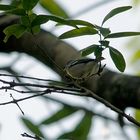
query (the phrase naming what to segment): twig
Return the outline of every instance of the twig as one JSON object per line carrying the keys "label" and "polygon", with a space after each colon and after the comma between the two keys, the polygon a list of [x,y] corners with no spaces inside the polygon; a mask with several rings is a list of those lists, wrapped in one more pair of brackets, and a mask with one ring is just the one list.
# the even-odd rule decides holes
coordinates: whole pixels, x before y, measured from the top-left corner
{"label": "twig", "polygon": [[[48,89],[43,91],[39,90],[41,91],[22,91],[9,87],[8,89],[11,90],[13,90],[20,93],[40,93],[38,94],[37,94],[23,98],[19,99],[15,99],[12,101],[1,103],[0,104],[1,105],[5,105],[15,103],[17,103],[21,101],[27,100],[32,98],[41,96],[45,95],[49,93],[55,92],[56,93],[60,93],[72,95],[85,96],[87,97],[89,94],[89,93],[83,94],[77,94],[72,92],[66,91],[62,90],[64,89],[59,88],[58,90],[54,88],[55,89]],[[114,121],[116,120],[112,120],[113,119],[107,117],[100,114],[94,113],[91,111],[87,109],[81,107],[71,106],[71,107],[87,111],[93,114],[94,115],[101,117],[105,119],[109,119],[110,120]],[[101,98],[104,101],[99,100],[100,97],[95,94],[92,93],[93,98],[94,98],[107,106],[113,110],[118,113],[114,108],[114,106],[112,105],[113,107],[111,108],[108,102]],[[59,102],[63,104],[68,106],[69,105],[61,101],[59,101],[50,97],[45,97],[47,98],[54,101]],[[86,89],[83,87],[80,86],[79,88],[82,88],[82,91],[84,88],[84,92],[86,90],[86,92],[90,92],[90,94],[90,96],[92,91],[90,91]],[[7,89],[7,88],[8,87],[3,87],[0,89]],[[20,108],[19,105],[18,107]],[[120,109],[119,111],[121,111]]]}
{"label": "twig", "polygon": [[20,106],[19,105],[16,99],[14,99],[14,98],[11,93],[10,96],[13,100],[13,104],[14,102],[20,110],[23,115],[24,115],[24,113]]}
{"label": "twig", "polygon": [[46,88],[59,90],[63,90],[77,92],[81,92],[81,90],[77,88],[65,87],[54,86],[56,85],[52,86],[54,85],[50,86],[52,85],[45,85],[47,84],[43,85],[28,83],[18,83],[14,81],[10,82],[5,80],[0,79],[0,83],[1,82],[5,84],[9,84],[9,86],[4,86],[0,88],[1,89],[6,89],[7,88],[8,89],[16,87],[20,87],[25,86],[33,87]]}
{"label": "twig", "polygon": [[126,118],[126,119],[134,124],[139,127],[140,127],[140,122],[139,122],[131,116],[129,115],[131,114],[128,115],[123,111],[116,107],[106,100],[100,97],[96,94],[94,93],[90,90],[84,87],[83,87],[76,83],[74,83],[76,87],[78,87],[82,90],[83,90],[87,93],[91,95],[93,98],[102,103],[106,106],[110,108],[112,110]]}
{"label": "twig", "polygon": [[31,135],[26,133],[22,133],[24,134],[21,134],[21,136],[26,137],[37,140],[43,140],[41,138],[36,135],[34,136]]}
{"label": "twig", "polygon": [[37,94],[23,98],[19,99],[15,99],[14,101],[4,102],[5,103],[0,103],[0,105],[4,105],[11,104],[17,102],[23,101],[29,99],[40,96],[42,96],[51,92],[51,91],[48,90],[48,93],[47,91],[39,94]]}
{"label": "twig", "polygon": [[[42,97],[50,100],[64,105],[65,106],[66,106],[79,110],[83,110],[88,113],[90,113],[94,116],[97,116],[106,120],[109,120],[113,122],[117,122],[117,120],[116,119],[112,119],[111,117],[106,116],[102,114],[93,112],[93,109],[92,111],[84,107],[76,105],[77,106],[69,104],[61,100],[56,99],[49,96],[44,96]],[[136,125],[131,124],[127,123],[127,124],[125,122],[125,125],[130,125],[131,126],[136,127]]]}
{"label": "twig", "polygon": [[[47,90],[42,91],[42,93],[33,95],[23,98],[19,99],[15,99],[12,101],[0,103],[0,105],[5,105],[13,103],[22,101],[36,97],[45,95],[49,93],[55,92],[56,93],[60,93],[72,95],[85,96],[83,95],[74,93],[66,91],[60,90],[53,89],[55,90],[51,89],[47,89]],[[10,89],[13,90],[15,89]]]}
{"label": "twig", "polygon": [[14,77],[18,77],[21,78],[34,80],[43,81],[48,81],[46,82],[50,81],[48,82],[54,82],[54,80],[47,79],[37,78],[28,76],[18,75],[14,76],[16,75],[6,74],[0,74],[0,76]]}

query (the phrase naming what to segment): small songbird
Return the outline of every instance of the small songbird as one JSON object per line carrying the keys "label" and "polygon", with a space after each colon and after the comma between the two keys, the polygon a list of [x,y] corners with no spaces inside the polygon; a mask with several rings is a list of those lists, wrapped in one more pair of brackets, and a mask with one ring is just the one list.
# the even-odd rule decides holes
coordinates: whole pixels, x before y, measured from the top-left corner
{"label": "small songbird", "polygon": [[67,75],[73,79],[78,80],[82,79],[86,79],[94,75],[99,74],[101,66],[101,60],[105,59],[102,56],[101,58],[95,59],[86,58],[74,60],[69,61],[66,65],[65,67],[65,71]]}

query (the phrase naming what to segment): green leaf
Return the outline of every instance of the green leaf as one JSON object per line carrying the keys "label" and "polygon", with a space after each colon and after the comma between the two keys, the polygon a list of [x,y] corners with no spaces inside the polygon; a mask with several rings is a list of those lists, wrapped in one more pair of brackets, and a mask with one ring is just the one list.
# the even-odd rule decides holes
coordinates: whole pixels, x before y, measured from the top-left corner
{"label": "green leaf", "polygon": [[119,51],[112,47],[109,47],[109,52],[112,59],[115,65],[119,71],[124,72],[126,65],[125,61],[123,56]]}
{"label": "green leaf", "polygon": [[67,20],[66,18],[65,23],[67,25],[74,26],[74,27],[78,25],[86,26],[91,27],[95,28],[93,27],[95,27],[92,23],[82,20]]}
{"label": "green leaf", "polygon": [[135,36],[140,35],[140,32],[116,32],[118,33],[114,33],[110,34],[104,38],[118,38],[122,37]]}
{"label": "green leaf", "polygon": [[22,0],[22,4],[24,9],[27,10],[31,10],[36,6],[39,1],[40,0]]}
{"label": "green leaf", "polygon": [[87,140],[88,139],[88,135],[92,125],[92,120],[93,116],[90,114],[86,113],[82,120],[80,122],[74,130],[70,132],[67,132],[63,134],[56,139],[67,139],[82,140]]}
{"label": "green leaf", "polygon": [[63,19],[63,18],[52,15],[37,15],[35,19],[33,20],[32,25],[32,26],[39,25],[40,25],[49,21],[49,20],[59,23],[59,25],[66,25],[74,27],[78,28],[77,27],[77,25],[88,26],[89,27],[93,27],[94,29],[94,25],[86,21],[80,20],[71,20]]}
{"label": "green leaf", "polygon": [[[140,121],[140,110],[138,109],[136,109],[135,112],[135,118],[139,123]],[[140,128],[138,126],[137,131],[138,139],[140,139]]]}
{"label": "green leaf", "polygon": [[29,27],[30,25],[30,23],[29,16],[25,15],[27,16],[21,16],[21,22],[24,26]]}
{"label": "green leaf", "polygon": [[16,9],[8,10],[5,12],[8,13],[17,15],[22,16],[26,15],[26,11],[24,9],[20,8],[14,8]]}
{"label": "green leaf", "polygon": [[100,41],[99,41],[101,45],[107,47],[105,48],[109,47],[109,44],[110,42],[106,40],[102,40]]}
{"label": "green leaf", "polygon": [[15,6],[9,5],[1,5],[0,3],[0,10],[3,11],[11,10],[17,8]]}
{"label": "green leaf", "polygon": [[43,24],[49,21],[49,20],[48,16],[44,15],[37,15],[36,17],[32,22],[32,26],[39,25]]}
{"label": "green leaf", "polygon": [[89,55],[94,52],[96,51],[96,49],[100,46],[98,45],[93,44],[93,45],[87,47],[81,50],[80,51],[80,52],[83,57]]}
{"label": "green leaf", "polygon": [[38,25],[34,26],[31,28],[31,30],[33,34],[34,35],[40,32],[40,26]]}
{"label": "green leaf", "polygon": [[40,137],[44,138],[44,136],[39,127],[40,126],[38,126],[35,124],[30,120],[26,118],[24,118],[22,117],[21,119],[24,124],[31,132]]}
{"label": "green leaf", "polygon": [[98,31],[93,28],[89,27],[82,27],[80,28],[71,30],[67,32],[66,32],[59,36],[60,39],[63,39],[75,37],[86,35],[93,35],[98,33]]}
{"label": "green leaf", "polygon": [[4,42],[7,42],[8,38],[13,35],[17,38],[20,38],[26,30],[26,27],[22,25],[18,24],[15,24],[11,25],[6,28],[5,28],[3,32],[5,33],[6,37],[4,38]]}
{"label": "green leaf", "polygon": [[[68,24],[64,18],[63,20],[63,18],[51,15],[40,15],[36,16],[37,17],[33,20],[32,25],[32,26],[37,25],[43,24],[44,23],[50,20],[56,22],[63,24]],[[72,24],[71,26],[73,26]],[[75,26],[74,25],[74,27],[75,27]]]}
{"label": "green leaf", "polygon": [[101,26],[100,31],[100,33],[105,37],[111,33],[111,32],[109,28],[102,28]]}
{"label": "green leaf", "polygon": [[65,18],[69,18],[68,14],[66,12],[56,1],[52,0],[40,0],[40,3],[43,8],[52,14],[57,15],[55,16],[59,16]]}
{"label": "green leaf", "polygon": [[42,124],[47,125],[52,123],[56,123],[55,122],[65,118],[66,117],[67,117],[77,111],[76,109],[65,106],[64,107],[53,115],[49,118],[46,119],[39,124]]}
{"label": "green leaf", "polygon": [[132,6],[124,6],[122,7],[118,7],[110,11],[104,18],[102,24],[103,25],[107,20],[116,15],[123,12],[132,8]]}

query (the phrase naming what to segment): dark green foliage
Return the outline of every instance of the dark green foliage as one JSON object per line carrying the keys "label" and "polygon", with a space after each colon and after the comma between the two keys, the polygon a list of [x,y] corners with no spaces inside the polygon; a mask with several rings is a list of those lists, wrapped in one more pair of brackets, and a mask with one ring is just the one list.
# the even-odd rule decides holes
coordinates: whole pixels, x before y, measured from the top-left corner
{"label": "dark green foliage", "polygon": [[81,55],[82,56],[84,56],[82,57],[92,54],[94,52],[95,53],[99,47],[99,45],[94,44],[92,45],[87,47],[81,50],[80,49]]}
{"label": "dark green foliage", "polygon": [[123,55],[117,50],[115,48],[109,47],[109,49],[110,55],[115,65],[118,69],[119,71],[124,72],[126,65]]}
{"label": "dark green foliage", "polygon": [[65,139],[80,140],[86,140],[88,139],[88,135],[91,127],[92,125],[92,120],[93,116],[91,114],[87,113],[86,113],[80,122],[79,122],[74,130],[70,132],[67,132],[58,137],[57,139]]}
{"label": "dark green foliage", "polygon": [[0,10],[5,11],[15,9],[17,7],[10,5],[1,5],[0,3]]}
{"label": "dark green foliage", "polygon": [[98,33],[99,32],[95,29],[90,27],[82,27],[80,28],[71,30],[67,32],[66,32],[59,36],[60,39],[63,39],[75,37],[86,35],[93,35]]}
{"label": "dark green foliage", "polygon": [[39,127],[40,126],[38,126],[30,120],[26,118],[24,118],[22,117],[21,119],[25,126],[33,133],[39,137],[45,138],[44,137],[44,136]]}
{"label": "dark green foliage", "polygon": [[22,5],[24,9],[28,11],[31,10],[36,6],[39,1],[40,0],[22,0]]}
{"label": "dark green foliage", "polygon": [[52,0],[41,0],[39,1],[42,7],[46,10],[52,14],[57,15],[55,16],[59,16],[65,18],[69,18],[68,14],[66,12],[56,1]]}
{"label": "dark green foliage", "polygon": [[6,37],[4,38],[4,42],[7,42],[8,38],[13,35],[17,38],[20,38],[26,30],[26,27],[22,25],[18,24],[15,24],[11,25],[6,28],[5,28],[3,32],[5,33]]}
{"label": "dark green foliage", "polygon": [[114,33],[110,34],[104,38],[117,38],[124,37],[135,36],[140,35],[140,32],[117,32],[119,33]]}
{"label": "dark green foliage", "polygon": [[66,117],[70,116],[71,115],[77,111],[77,109],[71,108],[67,106],[64,106],[63,108],[51,116],[51,117],[44,120],[39,124],[43,125],[41,124],[46,125],[51,124],[61,120],[65,118]]}
{"label": "dark green foliage", "polygon": [[103,25],[107,20],[116,15],[123,12],[132,8],[132,6],[124,6],[122,7],[118,7],[110,11],[104,18],[102,24]]}

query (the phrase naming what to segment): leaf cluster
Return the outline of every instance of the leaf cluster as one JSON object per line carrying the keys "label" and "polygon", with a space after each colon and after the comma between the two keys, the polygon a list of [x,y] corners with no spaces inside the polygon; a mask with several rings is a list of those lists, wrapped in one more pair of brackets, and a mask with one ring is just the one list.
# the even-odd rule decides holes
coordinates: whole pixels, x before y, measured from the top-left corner
{"label": "leaf cluster", "polygon": [[[64,39],[88,35],[98,35],[99,37],[99,44],[94,44],[94,43],[80,51],[82,57],[84,57],[90,54],[94,53],[96,59],[102,57],[102,53],[105,49],[109,49],[109,54],[118,70],[122,72],[125,70],[126,64],[123,56],[120,51],[113,47],[109,45],[110,43],[111,42],[107,39],[133,36],[140,35],[140,32],[133,32],[127,31],[129,32],[123,32],[111,33],[111,29],[103,27],[106,22],[111,18],[117,15],[118,14],[128,10],[132,8],[131,6],[126,6],[118,7],[110,11],[103,19],[101,26],[99,26],[83,20],[75,20],[69,19],[69,17],[59,5],[50,0],[44,1],[46,0],[30,0],[30,2],[26,0],[22,0],[18,7],[17,7],[13,5],[0,5],[0,10],[2,10],[6,12],[6,13],[15,14],[19,16],[20,16],[20,23],[18,24],[11,25],[4,29],[5,37],[3,42],[7,42],[9,37],[13,35],[17,38],[20,38],[25,32],[29,32],[34,35],[40,31],[40,25],[46,23],[51,20],[57,23],[57,26],[64,25],[70,26],[74,28],[74,29],[65,32],[59,36],[60,39]],[[55,15],[38,15],[33,12],[33,9],[39,2],[42,6]],[[60,11],[58,15],[53,9],[53,8],[57,10],[56,11]]]}
{"label": "leaf cluster", "polygon": [[[53,124],[54,123],[59,122],[63,120],[64,120],[72,115],[78,111],[79,111],[78,109],[70,107],[71,106],[65,106],[51,116],[45,119],[38,124],[36,124],[31,120],[28,118],[21,117],[22,121],[24,124],[32,133],[41,138],[45,138],[45,140],[47,140],[47,138],[43,133],[41,130],[42,126],[48,126]],[[76,139],[83,140],[88,139],[88,135],[91,128],[92,124],[93,115],[89,113],[85,113],[83,117],[81,117],[81,119],[78,124],[77,123],[73,131],[65,132],[61,135],[56,138],[58,139]]]}

